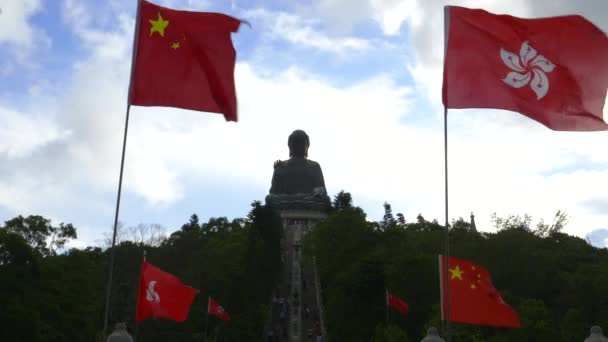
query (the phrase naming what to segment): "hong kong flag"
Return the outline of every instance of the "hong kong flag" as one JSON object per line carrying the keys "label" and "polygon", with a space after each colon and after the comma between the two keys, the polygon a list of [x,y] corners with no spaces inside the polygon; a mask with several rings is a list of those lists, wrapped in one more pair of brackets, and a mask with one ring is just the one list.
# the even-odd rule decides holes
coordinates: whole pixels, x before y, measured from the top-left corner
{"label": "hong kong flag", "polygon": [[144,261],[142,265],[136,312],[136,321],[142,321],[151,316],[155,318],[161,317],[180,322],[185,321],[188,315],[189,308],[199,290],[183,284],[178,278],[171,274],[161,270]]}
{"label": "hong kong flag", "polygon": [[221,319],[226,321],[230,320],[230,316],[229,315],[222,306],[220,306],[212,297],[208,297],[208,314],[213,315]]}
{"label": "hong kong flag", "polygon": [[494,108],[515,111],[539,122],[553,130],[564,131],[595,131],[608,129],[608,125],[603,119],[603,112],[608,86],[608,39],[605,33],[583,17],[577,15],[531,19],[524,19],[506,15],[496,15],[482,10],[448,6],[445,13],[447,43],[444,63],[443,102],[446,108]]}

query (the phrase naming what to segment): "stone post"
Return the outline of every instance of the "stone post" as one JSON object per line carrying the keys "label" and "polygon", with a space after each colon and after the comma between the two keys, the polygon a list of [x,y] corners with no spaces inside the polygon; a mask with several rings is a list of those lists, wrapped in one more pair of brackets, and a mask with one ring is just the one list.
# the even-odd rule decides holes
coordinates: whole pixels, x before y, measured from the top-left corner
{"label": "stone post", "polygon": [[608,342],[608,338],[607,338],[603,335],[602,328],[598,326],[592,326],[590,330],[590,336],[583,341],[586,342]]}
{"label": "stone post", "polygon": [[427,336],[422,339],[421,342],[445,342],[445,340],[439,336],[438,331],[435,327],[430,327],[427,332]]}
{"label": "stone post", "polygon": [[133,342],[133,339],[131,335],[127,332],[126,327],[126,323],[117,323],[115,326],[115,330],[109,335],[106,341],[109,342]]}

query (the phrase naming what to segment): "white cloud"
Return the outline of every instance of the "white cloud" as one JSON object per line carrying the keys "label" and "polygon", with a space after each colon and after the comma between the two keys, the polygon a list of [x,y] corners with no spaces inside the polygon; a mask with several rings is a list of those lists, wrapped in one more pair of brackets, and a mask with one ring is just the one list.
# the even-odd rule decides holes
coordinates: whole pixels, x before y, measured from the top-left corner
{"label": "white cloud", "polygon": [[[450,115],[450,184],[451,212],[456,216],[468,217],[468,212],[475,211],[482,226],[489,226],[489,213],[496,211],[506,214],[527,212],[539,217],[550,217],[559,209],[565,209],[573,218],[569,229],[580,235],[583,231],[605,225],[606,215],[590,215],[587,209],[580,203],[606,189],[598,183],[600,177],[606,173],[607,156],[603,149],[608,140],[603,133],[555,133],[526,118],[507,112],[488,110],[452,111]],[[397,35],[405,24],[414,57],[413,62],[406,66],[414,78],[418,95],[424,93],[437,110],[431,114],[438,120],[437,131],[441,131],[441,86],[444,42],[443,6],[448,4],[476,8],[523,17],[531,17],[576,14],[583,14],[604,30],[608,30],[608,18],[600,13],[606,13],[608,5],[605,1],[599,0],[585,2],[516,0],[507,2],[470,0],[466,1],[386,0],[360,0],[360,5],[367,13],[340,10],[352,3],[345,0],[324,0],[307,9],[316,15],[345,28],[345,32],[371,19],[376,21],[386,35]],[[585,170],[581,162],[600,163],[600,171]],[[442,219],[440,197],[436,197],[434,215]],[[568,169],[562,173],[550,175],[561,168]],[[442,168],[440,162],[428,168]],[[435,179],[442,184],[442,177]]]}
{"label": "white cloud", "polygon": [[444,43],[444,5],[462,6],[472,8],[482,8],[491,12],[524,17],[540,17],[573,14],[580,14],[588,18],[605,31],[608,31],[608,17],[604,15],[608,9],[608,3],[603,0],[591,0],[583,2],[574,2],[566,0],[553,1],[519,0],[506,1],[494,0],[458,0],[454,1],[438,0],[357,0],[356,7],[352,0],[323,0],[301,9],[302,13],[324,19],[330,25],[338,26],[338,30],[348,33],[357,25],[373,19],[387,35],[397,35],[403,24],[407,26],[409,39],[412,45],[415,62],[408,67],[420,89],[426,91],[431,101],[439,105],[441,99],[440,92],[441,86]]}
{"label": "white cloud", "polygon": [[41,8],[39,0],[4,0],[0,5],[2,11],[0,14],[0,43],[7,42],[23,46],[30,46],[36,38],[35,36],[40,32],[28,21],[31,16]]}
{"label": "white cloud", "polygon": [[51,142],[65,137],[67,132],[62,132],[56,125],[47,118],[43,117],[33,117],[4,108],[0,107],[0,156],[9,160],[12,159],[29,157],[33,151]]}
{"label": "white cloud", "polygon": [[[182,199],[192,196],[192,189],[204,189],[212,185],[234,190],[246,186],[267,190],[270,185],[273,160],[287,158],[287,135],[295,129],[305,129],[311,137],[310,158],[321,163],[330,194],[343,189],[352,193],[356,203],[366,203],[365,209],[374,220],[380,217],[384,200],[390,202],[395,212],[403,211],[410,221],[420,212],[428,219],[436,218],[443,222],[443,130],[440,112],[420,112],[414,107],[416,95],[422,92],[440,98],[442,44],[434,35],[437,28],[442,32],[442,10],[437,14],[423,2],[396,2],[373,0],[364,14],[354,8],[350,15],[380,21],[386,34],[397,34],[404,23],[409,25],[417,58],[411,66],[418,91],[399,83],[391,74],[381,74],[344,86],[337,86],[325,76],[295,65],[281,70],[269,68],[270,62],[241,60],[236,69],[240,123],[226,123],[221,116],[166,108],[132,107],[123,194],[135,194],[152,207],[172,208]],[[111,31],[100,31],[78,8],[79,2],[65,1],[65,19],[90,54],[77,62],[64,94],[55,101],[56,105],[34,115],[5,109],[6,131],[18,137],[5,140],[0,127],[0,206],[15,212],[51,213],[54,204],[77,208],[85,203],[90,207],[111,212],[113,203],[102,203],[100,198],[116,191],[131,52],[133,18],[119,11],[112,16],[116,24]],[[450,111],[450,212],[452,217],[467,216],[474,210],[480,230],[489,230],[489,215],[495,211],[502,215],[530,213],[537,218],[550,219],[559,208],[573,216],[567,231],[582,236],[591,229],[606,225],[606,213],[590,212],[585,204],[590,198],[605,198],[608,156],[602,149],[608,144],[608,137],[601,133],[582,134],[553,132],[521,116],[499,111]],[[270,33],[289,41],[332,52],[365,50],[345,43],[345,34],[334,36],[327,34],[320,22],[284,13],[271,18]],[[519,6],[519,16],[534,12],[533,8],[518,0],[511,6]],[[581,167],[581,160],[600,166],[590,169]],[[335,6],[340,2],[325,0],[323,6]],[[204,194],[206,201],[213,201],[216,194]],[[36,132],[30,136],[19,136],[20,131]],[[91,222],[84,226],[102,226],[107,223]],[[497,1],[487,5],[500,12]],[[25,143],[14,144],[21,138]]]}
{"label": "white cloud", "polygon": [[266,22],[270,23],[270,35],[274,38],[282,39],[296,45],[317,49],[321,51],[334,53],[342,55],[352,52],[363,52],[369,49],[371,45],[369,41],[364,39],[347,36],[331,36],[319,29],[320,20],[307,19],[300,16],[283,12],[272,12],[261,9],[246,12],[244,16],[249,19],[259,18]]}
{"label": "white cloud", "polygon": [[35,25],[31,20],[32,16],[39,12],[43,9],[39,0],[3,0],[0,4],[0,76],[8,76],[17,71],[17,67],[21,68],[20,71],[37,69],[39,61],[32,57],[34,52],[42,51],[48,48],[52,45],[52,40],[42,28]]}

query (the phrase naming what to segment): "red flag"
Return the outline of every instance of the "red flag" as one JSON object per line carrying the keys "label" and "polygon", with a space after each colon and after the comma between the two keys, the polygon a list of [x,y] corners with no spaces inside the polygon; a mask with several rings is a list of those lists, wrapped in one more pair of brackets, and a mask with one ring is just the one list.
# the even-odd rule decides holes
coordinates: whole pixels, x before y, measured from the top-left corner
{"label": "red flag", "polygon": [[608,129],[608,125],[603,120],[603,109],[608,87],[608,39],[605,33],[583,17],[578,15],[532,19],[524,19],[506,15],[497,15],[481,10],[446,6],[446,51],[444,64],[443,103],[448,108],[494,108],[515,111],[539,122],[553,130],[564,131],[595,131]]}
{"label": "red flag", "polygon": [[226,321],[230,320],[230,316],[229,315],[213,298],[209,297],[208,302],[208,313]]}
{"label": "red flag", "polygon": [[400,313],[405,316],[409,313],[409,307],[408,303],[386,290],[387,304],[388,307],[392,307]]}
{"label": "red flag", "polygon": [[[448,279],[450,283],[450,320],[454,322],[505,327],[520,327],[520,322],[517,314],[502,298],[500,294],[493,286],[489,272],[481,267],[469,261],[450,257]],[[442,319],[446,320],[447,304],[447,294],[445,274],[445,256],[439,256],[442,311]]]}
{"label": "red flag", "polygon": [[189,286],[182,284],[182,282],[172,274],[165,272],[144,261],[142,265],[136,312],[136,321],[142,321],[151,316],[155,318],[161,317],[180,322],[185,321],[188,315],[189,308],[195,296],[199,291]]}
{"label": "red flag", "polygon": [[239,20],[223,14],[174,10],[153,4],[144,0],[140,0],[140,6],[137,21],[133,63],[133,71],[130,92],[130,104],[145,106],[167,106],[207,112],[223,113],[226,120],[237,121],[237,111],[234,73],[236,53],[231,40],[231,32],[236,32],[241,24]]}

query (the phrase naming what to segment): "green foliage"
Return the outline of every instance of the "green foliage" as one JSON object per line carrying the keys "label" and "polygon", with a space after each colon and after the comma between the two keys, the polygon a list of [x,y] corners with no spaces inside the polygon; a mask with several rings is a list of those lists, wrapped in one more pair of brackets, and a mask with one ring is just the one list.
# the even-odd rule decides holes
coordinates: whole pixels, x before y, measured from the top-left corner
{"label": "green foliage", "polygon": [[[145,250],[149,262],[175,275],[185,283],[199,289],[187,321],[183,323],[151,319],[140,324],[137,334],[139,341],[202,341],[206,317],[207,296],[213,296],[234,318],[229,323],[209,318],[209,336],[220,341],[261,341],[268,318],[270,297],[281,272],[281,218],[260,202],[254,202],[247,217],[230,220],[223,216],[201,222],[196,214],[168,237],[158,235],[157,225],[139,225],[132,229],[131,241],[122,239],[115,249],[115,265],[111,299],[110,322],[126,321],[133,335],[136,295],[142,256]],[[350,194],[341,191],[334,199],[334,212],[304,239],[304,254],[316,256],[324,303],[324,319],[328,341],[418,341],[424,337],[429,326],[440,327],[439,284],[436,256],[444,251],[444,227],[420,215],[410,224],[398,213],[394,219],[389,203],[385,204],[385,216],[381,222],[368,222],[362,209],[353,206]],[[541,221],[533,230],[530,216],[493,217],[497,233],[478,233],[471,230],[468,222],[461,218],[451,222],[450,237],[452,255],[478,263],[490,271],[495,286],[518,313],[522,324],[521,330],[453,324],[453,341],[505,342],[510,341],[582,341],[591,324],[608,325],[608,250],[594,248],[581,239],[562,233],[568,217],[559,211],[550,225]],[[39,216],[18,216],[0,227],[0,341],[100,341],[109,255],[110,249],[92,248],[65,250],[66,243],[77,235],[72,224],[52,225],[50,220]],[[392,309],[386,310],[385,288],[410,303],[410,314],[405,317]]]}
{"label": "green foliage", "polygon": [[43,218],[42,216],[31,216],[25,217],[19,216],[5,222],[3,229],[9,232],[14,233],[20,236],[38,253],[44,256],[54,255],[57,249],[63,248],[68,241],[77,237],[76,230],[71,224],[60,223],[57,227],[51,225],[51,220]]}
{"label": "green foliage", "polygon": [[337,194],[335,196],[332,202],[332,206],[334,210],[338,210],[347,208],[351,208],[353,207],[351,194],[342,190]]}
{"label": "green foliage", "polygon": [[[608,307],[608,250],[594,248],[580,238],[561,233],[567,217],[559,211],[553,223],[541,231],[531,229],[531,216],[493,217],[497,233],[478,233],[471,230],[469,223],[462,218],[451,222],[450,243],[453,256],[467,259],[479,264],[491,272],[494,286],[500,291],[504,299],[518,312],[522,325],[521,329],[513,329],[453,324],[453,342],[484,341],[503,342],[510,341],[583,341],[591,324],[606,324]],[[386,215],[381,222],[366,222],[362,214],[353,210],[342,210],[333,214],[315,227],[311,237],[305,243],[313,243],[321,280],[328,341],[388,341],[398,333],[383,325],[386,320],[384,289],[388,289],[409,303],[410,313],[405,318],[390,308],[388,312],[390,325],[398,328],[415,342],[425,337],[428,326],[440,327],[439,285],[437,255],[443,253],[444,239],[444,228],[435,221],[429,222],[420,214],[414,223],[397,224],[401,229],[384,229],[391,221],[391,215]],[[385,214],[390,213],[390,207],[385,206]]]}
{"label": "green foliage", "polygon": [[[207,297],[211,296],[224,306],[234,320],[223,322],[211,317],[209,321],[209,336],[216,336],[223,341],[260,341],[268,313],[268,305],[274,283],[281,269],[280,249],[281,221],[274,212],[256,202],[247,219],[210,218],[207,223],[201,223],[196,215],[168,238],[153,238],[145,236],[154,225],[137,225],[135,241],[122,241],[115,248],[115,261],[110,311],[110,324],[119,321],[126,321],[133,335],[135,324],[134,320],[139,273],[144,249],[149,262],[162,269],[175,275],[185,283],[200,290],[191,308],[188,320],[183,323],[150,319],[141,323],[137,333],[139,339],[146,341],[202,341],[206,317]],[[70,224],[54,227],[49,220],[39,216],[19,217],[7,222],[0,232],[0,320],[0,340],[21,341],[85,341],[100,340],[110,249],[104,250],[98,248],[72,249],[57,255],[55,251],[65,246],[68,239],[76,236],[76,229]]]}
{"label": "green foliage", "polygon": [[452,220],[451,225],[451,227],[452,231],[461,230],[468,231],[466,230],[471,230],[472,227],[470,222],[466,221],[461,217],[457,220]]}
{"label": "green foliage", "polygon": [[392,209],[390,204],[386,201],[383,205],[384,209],[384,214],[383,219],[381,223],[381,227],[386,230],[387,229],[391,229],[395,227],[397,222],[394,217],[392,213]]}
{"label": "green foliage", "polygon": [[408,336],[405,331],[402,330],[399,326],[393,325],[387,325],[389,326],[381,325],[377,325],[374,336],[371,342],[408,342],[412,341]]}
{"label": "green foliage", "polygon": [[544,220],[541,220],[537,225],[535,232],[538,236],[547,237],[561,232],[566,225],[568,221],[568,217],[566,213],[559,210],[555,215],[553,223],[550,225],[544,223]]}
{"label": "green foliage", "polygon": [[526,214],[523,218],[518,215],[510,215],[506,218],[500,217],[495,213],[491,214],[491,219],[495,227],[498,231],[512,229],[519,229],[521,230],[530,231],[530,228],[532,217]]}

